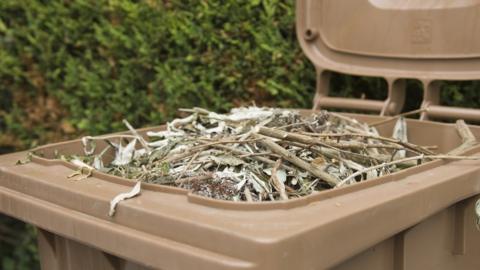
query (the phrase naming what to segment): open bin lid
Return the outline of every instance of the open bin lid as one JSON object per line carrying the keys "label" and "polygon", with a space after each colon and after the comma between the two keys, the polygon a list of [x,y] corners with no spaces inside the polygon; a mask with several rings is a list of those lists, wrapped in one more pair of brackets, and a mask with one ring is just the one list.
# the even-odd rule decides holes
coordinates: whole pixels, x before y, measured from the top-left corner
{"label": "open bin lid", "polygon": [[360,0],[356,1],[342,0],[298,0],[296,9],[298,38],[304,52],[318,69],[327,69],[350,74],[404,78],[455,80],[467,80],[480,78],[480,17],[480,0],[451,1],[447,0]]}
{"label": "open bin lid", "polygon": [[[382,115],[397,114],[401,112],[405,99],[405,79],[417,79],[422,82],[424,90],[421,119],[436,118],[464,119],[476,121],[480,121],[480,110],[440,106],[440,85],[438,80],[469,80],[480,79],[480,16],[480,0],[449,1],[445,0],[360,0],[356,1],[342,0],[297,0],[296,11],[297,36],[304,52],[316,67],[317,73],[317,89],[314,101],[314,109],[325,108],[334,108],[351,109],[378,112]],[[385,77],[388,85],[388,98],[383,101],[332,97],[328,96],[329,71],[365,76]]]}

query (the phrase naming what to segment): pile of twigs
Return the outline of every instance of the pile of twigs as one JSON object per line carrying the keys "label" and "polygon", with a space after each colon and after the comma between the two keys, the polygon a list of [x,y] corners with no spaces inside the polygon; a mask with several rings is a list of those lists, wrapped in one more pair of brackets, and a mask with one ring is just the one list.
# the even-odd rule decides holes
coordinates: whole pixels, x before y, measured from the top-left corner
{"label": "pile of twigs", "polygon": [[[132,134],[112,137],[83,137],[86,156],[71,156],[66,159],[86,168],[148,183],[175,186],[191,190],[197,194],[218,199],[241,201],[266,201],[286,200],[307,195],[313,192],[338,187],[387,175],[432,159],[468,159],[468,157],[435,154],[432,147],[423,147],[408,142],[406,122],[402,117],[398,118],[392,137],[381,137],[374,127],[356,120],[333,112],[321,111],[305,117],[296,111],[253,107],[233,109],[229,114],[219,114],[199,108],[184,110],[189,116],[168,122],[166,131],[148,132],[145,138],[141,136],[125,121]],[[469,146],[477,142],[463,122],[459,122],[458,126]],[[98,154],[93,154],[95,140],[106,140],[109,146]],[[115,158],[110,162],[105,162],[104,155],[110,149],[115,150]],[[466,141],[461,147],[466,148]]]}

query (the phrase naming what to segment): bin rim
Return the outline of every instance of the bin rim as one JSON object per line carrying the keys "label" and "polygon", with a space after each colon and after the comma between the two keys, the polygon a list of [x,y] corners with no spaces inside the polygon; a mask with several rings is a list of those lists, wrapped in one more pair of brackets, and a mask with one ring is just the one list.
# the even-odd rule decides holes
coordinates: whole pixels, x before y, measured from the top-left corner
{"label": "bin rim", "polygon": [[[189,190],[178,187],[169,186],[158,184],[142,183],[142,189],[173,194],[181,194],[187,197],[190,203],[202,205],[214,208],[244,211],[257,211],[279,209],[290,209],[300,207],[334,197],[355,192],[364,189],[393,181],[397,181],[414,174],[420,173],[428,170],[455,161],[451,160],[434,160],[390,174],[373,179],[318,192],[314,192],[305,196],[291,199],[287,201],[237,202],[210,198],[198,195]],[[74,144],[81,145],[81,139],[77,139],[58,143],[49,144],[32,149],[32,162],[46,166],[60,165],[75,170],[81,169],[79,166],[59,159],[53,159],[42,157],[42,153],[56,151],[56,149]],[[129,179],[97,171],[92,171],[92,177],[105,181],[132,187],[135,185],[136,181]],[[468,149],[464,154],[471,155],[480,152],[480,145]],[[159,126],[139,129],[140,133],[162,129],[165,127]],[[453,128],[453,124],[428,121],[427,122],[438,126]],[[413,119],[408,119],[407,122],[425,124],[426,121]],[[315,112],[311,110],[298,110],[304,113]],[[344,113],[346,115],[353,116],[359,116],[358,114]],[[120,135],[127,132],[114,133]],[[39,152],[40,155],[34,154]]]}

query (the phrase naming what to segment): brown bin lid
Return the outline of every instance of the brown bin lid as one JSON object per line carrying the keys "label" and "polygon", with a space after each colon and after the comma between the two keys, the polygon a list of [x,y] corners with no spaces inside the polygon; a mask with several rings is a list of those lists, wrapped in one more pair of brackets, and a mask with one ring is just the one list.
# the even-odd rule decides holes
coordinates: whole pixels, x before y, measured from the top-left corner
{"label": "brown bin lid", "polygon": [[453,1],[447,0],[412,0],[408,1],[392,0],[298,0],[296,9],[298,37],[303,50],[308,57],[317,67],[351,74],[405,78],[460,80],[480,79],[480,0],[472,0]]}
{"label": "brown bin lid", "polygon": [[[296,8],[297,36],[304,52],[317,69],[317,93],[314,103],[314,108],[324,107],[366,110],[379,112],[383,115],[400,113],[405,99],[405,79],[411,78],[420,80],[425,88],[422,107],[429,109],[421,115],[423,120],[428,117],[443,118],[463,118],[469,120],[480,120],[480,111],[462,108],[448,108],[439,105],[439,87],[438,80],[467,80],[480,79],[480,0],[451,1],[447,0],[411,0],[407,1],[395,0],[298,0]],[[388,98],[384,101],[362,100],[328,97],[329,71],[365,76],[373,76],[384,77],[388,84]]]}

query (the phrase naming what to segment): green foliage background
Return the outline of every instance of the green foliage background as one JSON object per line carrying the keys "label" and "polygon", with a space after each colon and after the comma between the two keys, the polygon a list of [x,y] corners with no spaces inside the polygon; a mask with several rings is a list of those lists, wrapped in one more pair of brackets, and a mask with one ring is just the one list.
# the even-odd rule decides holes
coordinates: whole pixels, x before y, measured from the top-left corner
{"label": "green foliage background", "polygon": [[[176,108],[198,106],[224,111],[234,106],[249,104],[253,101],[258,105],[285,107],[310,107],[313,96],[315,75],[313,67],[303,55],[296,39],[294,19],[294,1],[264,0],[238,1],[162,0],[0,0],[0,153],[24,149],[40,144],[88,134],[106,133],[123,129],[121,121],[124,117],[137,126],[160,124],[176,115]],[[31,269],[38,268],[33,229],[2,216],[0,221],[2,269]],[[386,86],[382,79],[335,75],[332,82],[333,95],[362,97],[384,99]],[[463,82],[455,84],[446,84],[443,99],[446,104],[480,107],[479,82]],[[420,105],[421,90],[417,81],[410,81],[406,110],[414,109]]]}

